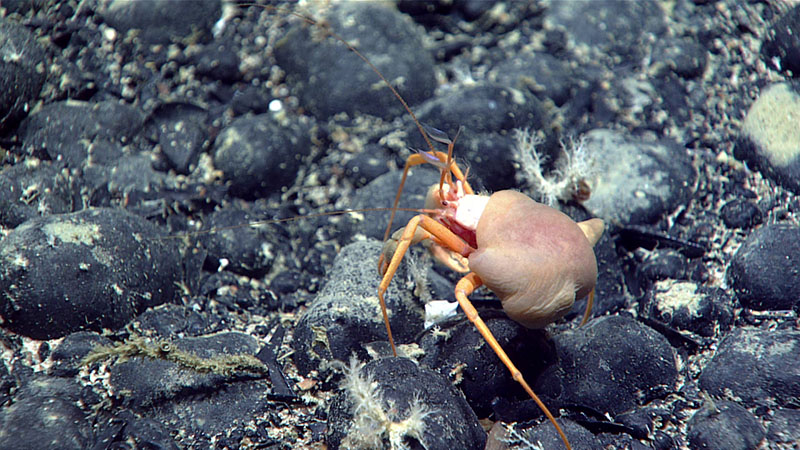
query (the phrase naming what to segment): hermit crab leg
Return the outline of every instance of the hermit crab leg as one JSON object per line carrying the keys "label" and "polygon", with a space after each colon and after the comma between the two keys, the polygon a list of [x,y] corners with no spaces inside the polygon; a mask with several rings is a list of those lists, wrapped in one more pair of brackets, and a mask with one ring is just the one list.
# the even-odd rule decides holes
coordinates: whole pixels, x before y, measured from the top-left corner
{"label": "hermit crab leg", "polygon": [[[389,320],[384,295],[390,283],[410,245],[434,236],[444,245],[453,251],[466,257],[475,250],[443,225],[427,215],[420,214],[412,218],[405,227],[396,249],[385,267],[381,264],[382,279],[378,289],[378,295],[382,312],[386,325],[389,341],[394,355],[397,355]],[[380,261],[384,260],[383,253]]]}
{"label": "hermit crab leg", "polygon": [[[446,227],[429,216],[420,214],[410,220],[404,229],[402,235],[385,271],[378,290],[378,294],[382,312],[386,324],[389,342],[396,356],[396,349],[390,327],[384,295],[401,261],[410,245],[425,239],[433,238],[449,249],[465,257],[476,251],[461,238]],[[550,411],[530,387],[521,373],[502,348],[467,297],[484,283],[477,274],[470,272],[457,283],[455,290],[456,299],[467,317],[512,374],[512,378],[519,383],[540,408],[555,427],[567,449],[571,448],[568,439]]]}
{"label": "hermit crab leg", "polygon": [[[447,166],[441,171],[451,173],[452,176],[462,183],[465,193],[470,194],[475,193],[467,181],[465,175],[458,166],[453,162],[452,155],[452,146],[455,142],[452,142],[448,145],[449,149],[448,153],[438,151],[434,151],[414,154],[408,157],[405,164],[402,176],[391,211],[389,221],[384,235],[383,242],[387,241],[390,237],[392,225],[402,193],[410,168],[419,165],[430,163],[432,158]],[[378,265],[381,273],[385,272],[383,268],[385,262],[383,253],[379,259]],[[444,174],[440,183],[440,189],[444,178]]]}
{"label": "hermit crab leg", "polygon": [[525,380],[522,374],[514,364],[500,345],[492,333],[468,298],[476,289],[483,285],[483,282],[477,274],[471,272],[464,276],[457,284],[455,290],[455,295],[458,302],[467,317],[487,342],[510,372],[514,380],[518,382],[544,413],[549,420],[554,426],[568,449],[571,448],[567,438],[552,414],[544,403],[535,393]]}
{"label": "hermit crab leg", "polygon": [[580,327],[586,324],[591,316],[591,313],[593,305],[595,294],[595,289],[592,289],[588,296],[586,308],[583,316],[579,326]]}

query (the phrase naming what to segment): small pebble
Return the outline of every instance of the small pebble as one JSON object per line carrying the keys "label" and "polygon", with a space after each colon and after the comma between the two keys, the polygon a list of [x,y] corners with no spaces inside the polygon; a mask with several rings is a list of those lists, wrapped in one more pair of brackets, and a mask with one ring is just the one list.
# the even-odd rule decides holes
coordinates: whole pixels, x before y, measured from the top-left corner
{"label": "small pebble", "polygon": [[[544,421],[533,427],[520,433],[527,443],[539,443],[544,448],[562,448],[564,444],[555,427],[548,421]],[[583,449],[602,448],[600,443],[593,433],[574,422],[567,420],[557,419],[558,422],[568,439],[573,449]],[[512,437],[511,442],[515,441]]]}
{"label": "small pebble", "polygon": [[[288,237],[285,230],[278,224],[261,224],[241,227],[242,224],[252,224],[260,221],[272,219],[271,211],[246,211],[234,208],[220,208],[209,216],[204,229],[218,229],[219,231],[200,235],[200,239],[208,252],[207,263],[210,267],[220,270],[224,269],[236,273],[243,274],[258,278],[266,274],[276,259],[289,251],[287,243]],[[223,268],[220,263],[224,258],[227,262]]]}
{"label": "small pebble", "polygon": [[736,199],[726,203],[721,209],[720,214],[723,221],[728,228],[733,228],[748,229],[760,224],[763,222],[763,216],[757,205],[752,202],[740,200]]}
{"label": "small pebble", "polygon": [[766,432],[763,427],[749,411],[736,403],[725,401],[719,401],[709,405],[706,405],[693,416],[688,425],[688,438],[690,445],[694,448],[700,448],[712,450],[746,450],[755,449],[765,436]]}
{"label": "small pebble", "polygon": [[800,117],[800,82],[784,82],[771,85],[762,90],[757,99],[751,106],[743,122],[741,131],[734,148],[735,158],[748,162],[781,185],[797,193],[800,192],[800,127],[797,127],[797,117]]}
{"label": "small pebble", "polygon": [[787,310],[800,307],[800,232],[800,227],[787,223],[766,225],[752,232],[732,258],[728,271],[728,275],[739,302],[745,307],[758,310]]}
{"label": "small pebble", "polygon": [[100,345],[110,345],[111,341],[95,332],[79,331],[68,335],[61,341],[52,353],[51,358],[54,363],[50,369],[48,374],[58,377],[73,377],[78,374],[82,366],[83,359],[91,350]]}
{"label": "small pebble", "polygon": [[100,12],[104,20],[112,27],[123,33],[133,29],[138,30],[140,39],[148,45],[165,44],[187,40],[210,39],[212,26],[221,14],[222,4],[217,0],[203,0],[188,2],[175,2],[168,0],[150,0],[144,3],[119,0],[113,0],[104,4]]}
{"label": "small pebble", "polygon": [[[296,90],[301,103],[319,119],[324,120],[335,114],[345,112],[352,116],[357,112],[365,113],[388,119],[405,113],[403,107],[385,86],[380,86],[380,80],[365,63],[338,41],[316,39],[306,24],[302,24],[287,33],[275,49],[275,57],[278,63],[287,73],[287,79]],[[358,50],[372,60],[388,80],[403,79],[402,96],[412,106],[432,96],[435,83],[432,58],[423,49],[423,45],[411,21],[395,9],[378,3],[345,2],[331,9],[326,20],[328,26],[349,42],[358,42]]]}
{"label": "small pebble", "polygon": [[731,327],[734,315],[733,300],[725,291],[717,288],[711,288],[689,281],[664,280],[656,283],[654,287],[641,302],[640,309],[643,316],[656,320],[676,329],[688,331],[704,336],[710,337],[721,331],[727,331]]}
{"label": "small pebble", "polygon": [[245,116],[237,118],[217,136],[212,152],[215,167],[223,172],[224,178],[230,185],[231,193],[239,198],[252,199],[273,193],[292,183],[304,158],[310,150],[309,129],[306,123],[296,120],[287,124],[281,123],[268,114],[263,114],[256,116]]}
{"label": "small pebble", "polygon": [[26,220],[45,215],[71,212],[73,205],[73,199],[69,188],[71,177],[64,173],[57,170],[53,165],[43,163],[32,166],[18,165],[5,168],[0,173],[0,224],[6,227],[15,228]]}
{"label": "small pebble", "polygon": [[766,29],[761,49],[761,57],[767,64],[776,69],[797,78],[800,74],[800,5],[795,5],[784,14],[776,21]]}
{"label": "small pebble", "polygon": [[381,152],[379,146],[368,145],[365,150],[354,156],[354,158],[348,161],[345,167],[345,173],[357,188],[362,187],[388,171],[388,162],[385,158],[380,156]]}
{"label": "small pebble", "polygon": [[[732,331],[722,340],[712,360],[705,366],[699,379],[699,386],[713,396],[735,400],[747,407],[778,404],[783,405],[791,402],[800,396],[800,331],[792,330],[760,330],[745,328],[737,328]],[[757,376],[743,376],[743,374],[757,374]]]}
{"label": "small pebble", "polygon": [[[402,171],[392,171],[376,177],[373,181],[358,189],[352,197],[350,203],[351,209],[357,209],[373,207],[377,205],[391,207],[394,201],[402,176]],[[428,189],[440,180],[439,172],[425,166],[412,168],[405,183],[398,207],[403,208],[424,208]],[[383,240],[385,231],[389,221],[390,215],[387,211],[372,212],[368,211],[354,215],[347,215],[342,226],[348,234],[358,233],[374,239]],[[412,217],[419,214],[413,211],[397,211],[394,218],[391,232],[404,227]]]}
{"label": "small pebble", "polygon": [[645,259],[639,267],[639,270],[645,278],[654,281],[658,281],[668,279],[683,279],[686,271],[687,265],[686,259],[679,253],[673,250],[663,250],[657,249],[647,255]]}
{"label": "small pebble", "polygon": [[207,144],[208,136],[205,124],[208,113],[201,108],[189,104],[179,103],[167,103],[158,107],[149,117],[145,124],[147,132],[154,136],[171,167],[181,174],[189,174],[195,167],[200,153]]}

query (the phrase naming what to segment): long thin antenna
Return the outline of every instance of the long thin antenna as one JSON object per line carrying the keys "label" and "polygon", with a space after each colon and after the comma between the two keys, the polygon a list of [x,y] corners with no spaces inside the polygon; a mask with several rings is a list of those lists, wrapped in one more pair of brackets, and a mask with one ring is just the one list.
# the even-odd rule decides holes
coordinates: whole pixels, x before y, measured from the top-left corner
{"label": "long thin antenna", "polygon": [[297,13],[289,12],[301,19],[324,30],[327,34],[333,37],[344,45],[352,52],[368,65],[372,70],[384,83],[391,91],[411,117],[431,151],[436,151],[434,146],[425,130],[410,107],[404,99],[377,67],[365,56],[357,49],[345,39],[334,31],[325,23],[318,22],[311,18]]}
{"label": "long thin antenna", "polygon": [[[396,89],[375,65],[353,45],[349,43],[346,39],[331,29],[326,23],[322,23],[301,14],[289,11],[289,13],[299,18],[307,23],[318,27],[345,46],[365,63],[369,66],[372,71],[378,76],[402,105],[415,124],[431,152],[435,152],[436,149],[432,142],[430,137],[423,126],[417,118],[415,114],[405,100]],[[395,198],[383,240],[387,240],[391,232],[391,227],[394,220],[405,180],[405,173]],[[447,167],[451,167],[451,159],[448,157]]]}
{"label": "long thin antenna", "polygon": [[[266,219],[254,221],[244,224],[210,228],[184,233],[179,235],[165,236],[159,239],[180,239],[189,236],[194,236],[217,233],[218,232],[248,227],[256,227],[262,225],[284,223],[313,218],[342,215],[351,213],[372,212],[385,212],[393,209],[388,207],[375,207],[371,208],[366,208],[339,210],[315,213],[298,216],[274,219]],[[437,211],[421,208],[396,208],[396,210],[420,213],[433,213]]]}

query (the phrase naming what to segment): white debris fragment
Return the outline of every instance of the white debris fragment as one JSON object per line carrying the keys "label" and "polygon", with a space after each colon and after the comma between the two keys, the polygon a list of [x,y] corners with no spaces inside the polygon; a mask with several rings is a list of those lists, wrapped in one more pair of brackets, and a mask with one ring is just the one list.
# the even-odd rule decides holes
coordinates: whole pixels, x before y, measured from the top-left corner
{"label": "white debris fragment", "polygon": [[434,300],[425,304],[425,312],[424,325],[426,329],[446,319],[455,315],[458,307],[458,302],[449,302],[445,300]]}

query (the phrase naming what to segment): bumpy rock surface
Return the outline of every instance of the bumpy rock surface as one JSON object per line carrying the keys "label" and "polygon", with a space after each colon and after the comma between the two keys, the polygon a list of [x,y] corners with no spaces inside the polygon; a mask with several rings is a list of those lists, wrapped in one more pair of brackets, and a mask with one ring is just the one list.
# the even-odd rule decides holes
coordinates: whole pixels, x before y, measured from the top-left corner
{"label": "bumpy rock surface", "polygon": [[[480,194],[507,187],[547,200],[578,221],[601,215],[607,230],[595,249],[599,274],[591,322],[579,328],[586,300],[543,331],[524,330],[501,314],[495,294],[481,288],[470,297],[546,405],[557,415],[575,448],[688,448],[702,445],[790,447],[798,440],[797,272],[798,173],[798,6],[786,2],[696,1],[397,2],[393,4],[304,2],[140,1],[1,1],[0,40],[0,333],[4,362],[0,368],[0,447],[73,448],[311,448],[335,445],[354,422],[329,406],[342,376],[337,361],[376,359],[390,352],[377,300],[377,257],[381,239],[407,157],[428,148],[402,106],[368,65],[329,33],[334,30],[377,65],[436,138],[438,149],[458,134],[452,155]],[[401,353],[430,368],[399,371],[395,360],[374,374],[376,385],[400,398],[428,389],[426,399],[454,398],[452,383],[467,395],[443,421],[425,443],[464,449],[446,433],[476,429],[475,417],[519,423],[515,444],[562,448],[559,437],[462,314],[423,333],[422,300],[452,300],[459,275],[443,268],[416,245],[388,288],[389,313]],[[444,164],[424,164],[408,179],[400,205],[418,210]],[[199,360],[239,356],[260,360],[269,372],[213,374],[197,371]],[[133,342],[163,343],[151,352],[86,365],[84,359],[100,346],[121,349]],[[571,173],[560,197],[539,191],[534,168],[553,183]],[[581,142],[587,151],[570,156],[579,173],[565,169],[560,143]],[[185,350],[195,351],[193,370],[169,358]],[[540,158],[536,168],[517,156],[531,146]],[[242,228],[240,221],[280,218],[282,222]],[[405,211],[394,220],[395,231],[419,211]],[[481,447],[481,430],[458,435]],[[537,142],[528,145],[516,138],[525,128]],[[376,210],[339,214],[352,206]],[[375,446],[390,446],[385,434]]]}
{"label": "bumpy rock surface", "polygon": [[[110,382],[113,390],[119,393],[119,400],[136,411],[143,412],[160,421],[177,425],[184,428],[214,433],[223,432],[230,424],[245,421],[252,415],[268,408],[270,389],[269,384],[262,380],[267,373],[252,370],[250,366],[234,365],[231,358],[239,358],[244,355],[252,357],[258,353],[259,346],[253,337],[239,333],[220,333],[215,335],[184,338],[169,342],[169,348],[162,348],[167,344],[161,344],[164,359],[149,357],[135,357],[119,362],[112,367]],[[186,357],[169,359],[169,353],[185,352]],[[142,345],[157,345],[143,341]]]}
{"label": "bumpy rock surface", "polygon": [[3,431],[0,435],[0,447],[4,448],[81,449],[86,448],[90,441],[91,429],[86,421],[89,411],[82,410],[78,405],[82,398],[80,386],[71,380],[39,378],[31,380],[31,383],[19,392],[15,403],[0,410],[0,426]]}
{"label": "bumpy rock surface", "polygon": [[765,30],[765,38],[761,48],[762,59],[768,64],[779,70],[791,75],[796,79],[800,74],[800,6],[794,6]]}
{"label": "bumpy rock surface", "polygon": [[[365,355],[363,344],[375,341],[384,341],[388,340],[377,294],[380,279],[375,265],[383,245],[375,241],[365,241],[349,245],[339,253],[329,274],[327,283],[300,319],[295,330],[293,345],[296,351],[293,360],[303,374],[319,368],[321,363],[327,365],[331,360],[347,361],[353,353]],[[385,296],[394,339],[396,343],[407,343],[421,330],[423,322],[422,310],[408,290],[399,288],[406,276],[406,270],[399,270]]]}
{"label": "bumpy rock surface", "polygon": [[[579,405],[601,413],[620,414],[640,404],[666,395],[673,389],[677,378],[677,371],[674,351],[664,337],[632,319],[621,316],[611,316],[598,319],[579,329],[563,333],[553,337],[558,360],[557,364],[547,370],[538,380],[536,390],[563,403]],[[631,371],[631,367],[637,367],[637,371]]]}
{"label": "bumpy rock surface", "polygon": [[800,412],[796,409],[786,408],[777,410],[774,415],[768,429],[768,438],[770,442],[789,444],[800,441]]}
{"label": "bumpy rock surface", "polygon": [[83,329],[118,328],[149,307],[173,300],[181,277],[177,248],[172,241],[158,239],[162,236],[157,228],[143,219],[120,210],[106,209],[89,209],[80,212],[34,219],[22,224],[0,243],[0,258],[2,265],[0,272],[0,314],[7,329],[38,339],[50,339]]}
{"label": "bumpy rock surface", "polygon": [[740,328],[729,333],[720,344],[713,358],[704,369],[699,379],[699,385],[713,396],[728,397],[750,407],[760,405],[785,405],[800,395],[800,332],[793,330],[780,330],[766,331]]}
{"label": "bumpy rock surface", "polygon": [[[483,449],[486,436],[474,413],[465,402],[463,396],[443,377],[437,373],[417,366],[413,361],[402,358],[384,358],[370,363],[353,372],[352,366],[343,383],[346,388],[332,402],[329,412],[327,439],[332,448],[366,448],[366,443],[373,440],[376,434],[384,434],[388,437],[391,431],[388,425],[375,419],[385,416],[394,422],[395,433],[400,434],[401,442],[423,444],[424,448],[446,450],[455,448],[466,449]],[[402,429],[404,420],[408,419],[415,404],[417,410],[426,413],[423,419],[424,429],[421,435],[404,437]],[[373,383],[357,383],[353,377],[360,377],[364,380],[373,380]]]}
{"label": "bumpy rock surface", "polygon": [[800,234],[800,227],[792,224],[773,224],[758,229],[751,234],[733,257],[728,273],[738,300],[745,307],[760,310],[786,310],[800,307]]}
{"label": "bumpy rock surface", "polygon": [[658,220],[662,215],[670,213],[689,198],[696,175],[689,156],[684,149],[672,142],[647,142],[625,136],[615,131],[598,129],[587,133],[584,145],[595,162],[597,171],[591,198],[584,203],[588,210],[612,224],[647,224]]}
{"label": "bumpy rock surface", "polygon": [[24,27],[9,21],[4,18],[0,20],[0,131],[15,123],[32,109],[32,103],[39,94],[47,75],[47,68],[44,49],[37,43],[34,36]]}
{"label": "bumpy rock surface", "polygon": [[[472,408],[482,414],[489,414],[492,410],[492,405],[498,398],[515,401],[528,399],[527,395],[519,384],[513,380],[509,371],[503,367],[497,367],[498,357],[478,332],[473,324],[463,316],[458,320],[441,324],[439,329],[428,329],[419,342],[425,352],[422,363],[443,373],[450,374],[466,397]],[[553,344],[542,331],[528,330],[504,316],[502,312],[488,311],[483,314],[483,318],[502,347],[530,382],[547,367],[557,362]]]}
{"label": "bumpy rock surface", "polygon": [[113,162],[123,155],[122,145],[139,132],[144,122],[144,116],[138,109],[113,101],[98,102],[92,103],[69,100],[47,105],[27,118],[21,125],[21,134],[26,149],[33,154],[44,152],[50,159],[64,163],[68,167],[77,168],[87,164],[105,164]]}
{"label": "bumpy rock surface", "polygon": [[608,0],[582,4],[575,4],[568,1],[556,1],[547,19],[554,25],[566,28],[569,32],[569,36],[581,44],[593,48],[595,52],[609,52],[628,55],[628,52],[635,52],[639,41],[650,36],[658,36],[666,31],[664,12],[653,3],[623,4]]}

